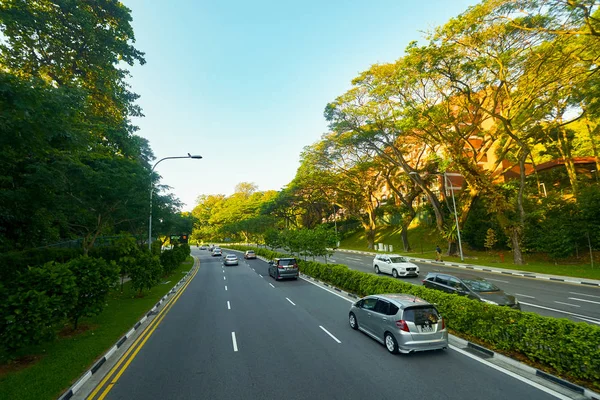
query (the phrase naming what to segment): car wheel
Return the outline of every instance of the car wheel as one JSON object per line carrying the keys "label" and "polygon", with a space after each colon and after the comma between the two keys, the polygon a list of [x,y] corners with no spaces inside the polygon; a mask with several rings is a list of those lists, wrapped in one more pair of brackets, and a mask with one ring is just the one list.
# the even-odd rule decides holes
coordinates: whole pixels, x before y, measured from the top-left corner
{"label": "car wheel", "polygon": [[351,312],[349,315],[349,323],[351,328],[355,330],[359,329],[358,328],[358,322],[354,313]]}
{"label": "car wheel", "polygon": [[398,278],[398,273],[396,269],[394,269],[393,268],[392,273],[393,278]]}
{"label": "car wheel", "polygon": [[379,268],[376,264],[375,266],[374,269],[375,270],[375,274],[379,274],[380,272]]}
{"label": "car wheel", "polygon": [[396,340],[392,334],[388,332],[385,333],[384,339],[385,345],[388,351],[393,354],[397,354],[398,352],[398,345]]}

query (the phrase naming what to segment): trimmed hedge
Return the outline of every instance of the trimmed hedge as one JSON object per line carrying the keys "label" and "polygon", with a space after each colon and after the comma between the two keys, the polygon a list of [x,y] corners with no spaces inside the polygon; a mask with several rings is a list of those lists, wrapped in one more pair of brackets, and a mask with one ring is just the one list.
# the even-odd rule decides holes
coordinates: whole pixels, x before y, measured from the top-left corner
{"label": "trimmed hedge", "polygon": [[[391,278],[366,273],[349,269],[346,265],[332,264],[323,264],[316,262],[298,260],[301,272],[345,290],[361,296],[384,293],[403,293],[412,294],[435,304],[447,320],[448,327],[457,333],[476,338],[499,350],[520,353],[530,360],[553,369],[558,374],[587,381],[595,388],[600,388],[600,328],[586,323],[548,317],[489,304],[407,283]],[[264,249],[257,249],[255,253],[269,259],[286,255]],[[237,250],[247,250],[245,246],[227,246]]]}

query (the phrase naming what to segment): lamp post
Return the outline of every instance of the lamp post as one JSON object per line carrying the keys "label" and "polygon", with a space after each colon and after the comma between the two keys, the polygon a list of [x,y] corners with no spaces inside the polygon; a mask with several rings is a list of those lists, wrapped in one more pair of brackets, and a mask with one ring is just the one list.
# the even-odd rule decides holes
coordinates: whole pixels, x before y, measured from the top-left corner
{"label": "lamp post", "polygon": [[[148,249],[151,250],[151,246],[152,242],[151,240],[152,232],[152,211],[153,205],[152,201],[153,195],[153,185],[151,180],[150,197],[150,208],[149,217],[148,240]],[[152,180],[152,174],[157,165],[161,162],[165,160],[172,159],[188,159],[186,158],[195,159],[202,159],[202,156],[198,155],[191,155],[189,152],[188,155],[184,156],[166,157],[161,159],[155,163],[151,170],[151,174],[150,175]]]}
{"label": "lamp post", "polygon": [[[459,250],[461,261],[464,261],[464,257],[463,254],[461,237],[460,232],[459,223],[456,206],[454,192],[453,188],[450,184],[451,188],[452,198],[456,225]],[[448,188],[448,183],[451,183],[447,176],[446,171],[441,174],[431,174],[434,175],[443,175],[446,188]],[[418,175],[417,171],[412,171],[408,173],[411,175]]]}

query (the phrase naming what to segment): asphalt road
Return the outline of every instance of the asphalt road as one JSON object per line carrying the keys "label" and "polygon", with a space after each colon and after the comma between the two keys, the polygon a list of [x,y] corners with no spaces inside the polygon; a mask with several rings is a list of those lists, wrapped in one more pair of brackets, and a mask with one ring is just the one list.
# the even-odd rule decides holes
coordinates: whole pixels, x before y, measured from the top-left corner
{"label": "asphalt road", "polygon": [[[589,286],[567,283],[549,281],[531,278],[519,277],[496,273],[490,273],[479,271],[470,271],[460,268],[416,262],[420,269],[420,277],[400,278],[404,281],[414,284],[421,285],[424,278],[428,272],[445,272],[449,273],[456,272],[473,274],[487,279],[505,291],[516,296],[522,305],[522,310],[534,312],[542,315],[560,318],[568,318],[576,322],[584,322],[600,325],[600,288]],[[334,262],[346,265],[350,268],[369,273],[374,273],[372,268],[373,256],[335,251],[333,258]]]}
{"label": "asphalt road", "polygon": [[384,346],[348,326],[347,318],[350,302],[305,280],[277,282],[268,276],[266,263],[260,260],[241,261],[238,267],[222,267],[220,257],[211,258],[207,251],[193,249],[193,253],[200,256],[200,269],[187,288],[128,366],[112,383],[106,399],[394,399],[403,398],[426,399],[487,399],[526,398],[530,400],[554,398],[550,394],[487,366],[454,350],[398,355],[390,355]]}

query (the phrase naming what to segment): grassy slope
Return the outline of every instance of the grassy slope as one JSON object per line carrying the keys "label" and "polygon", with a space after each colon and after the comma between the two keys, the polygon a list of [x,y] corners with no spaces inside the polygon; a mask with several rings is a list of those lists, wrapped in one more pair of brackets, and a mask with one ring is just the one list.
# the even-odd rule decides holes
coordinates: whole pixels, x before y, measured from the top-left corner
{"label": "grassy slope", "polygon": [[[465,259],[464,263],[533,272],[600,280],[600,257],[596,254],[595,268],[592,268],[586,253],[580,260],[574,258],[565,260],[555,263],[542,255],[525,255],[526,265],[516,265],[512,263],[512,252],[503,250],[504,262],[502,262],[499,252],[490,253],[472,250],[465,247],[464,252]],[[435,259],[435,248],[438,243],[444,251],[447,242],[439,236],[435,230],[421,227],[416,227],[409,230],[409,242],[413,248],[411,252],[404,252],[399,228],[385,227],[377,231],[376,238],[376,243],[392,244],[395,253],[410,255],[415,257]],[[342,240],[339,248],[357,250],[368,251],[366,236],[362,230]],[[450,261],[461,262],[459,257],[443,257],[444,261]]]}
{"label": "grassy slope", "polygon": [[145,294],[144,298],[136,298],[130,286],[129,282],[125,283],[123,293],[116,291],[111,294],[106,308],[100,315],[82,320],[80,325],[90,327],[87,331],[72,337],[62,337],[58,340],[22,350],[19,355],[33,355],[40,358],[38,362],[26,368],[16,371],[4,364],[0,378],[0,399],[13,399],[32,400],[55,399],[77,379],[121,337],[173,287],[193,265],[193,260],[190,256],[186,261],[167,278],[168,284],[160,284]]}

